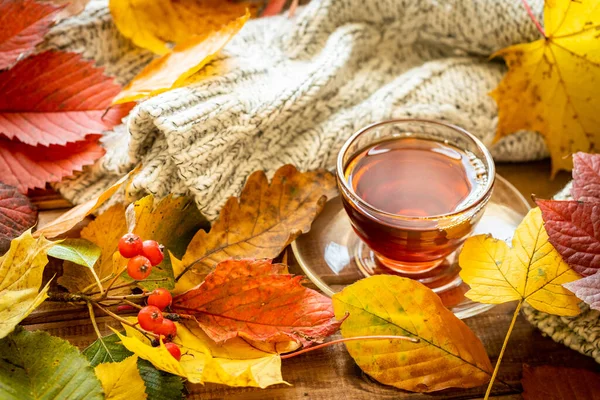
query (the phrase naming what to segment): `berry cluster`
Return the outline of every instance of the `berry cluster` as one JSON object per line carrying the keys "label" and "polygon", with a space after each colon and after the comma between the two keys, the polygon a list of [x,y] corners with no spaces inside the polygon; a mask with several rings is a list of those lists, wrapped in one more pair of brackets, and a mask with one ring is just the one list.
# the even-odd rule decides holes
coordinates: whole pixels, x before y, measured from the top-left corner
{"label": "berry cluster", "polygon": [[129,259],[127,266],[127,271],[130,277],[136,280],[142,280],[147,278],[150,274],[153,266],[160,264],[164,260],[163,247],[159,243],[153,240],[148,240],[142,241],[138,235],[131,233],[127,233],[120,238],[118,245],[119,252],[122,256]]}
{"label": "berry cluster", "polygon": [[165,288],[158,288],[153,291],[148,298],[148,306],[143,307],[138,314],[138,322],[141,328],[145,330],[159,335],[166,341],[165,345],[170,354],[179,361],[181,357],[181,352],[178,346],[170,341],[177,335],[177,328],[173,321],[164,317],[162,311],[171,304],[172,298],[170,293]]}

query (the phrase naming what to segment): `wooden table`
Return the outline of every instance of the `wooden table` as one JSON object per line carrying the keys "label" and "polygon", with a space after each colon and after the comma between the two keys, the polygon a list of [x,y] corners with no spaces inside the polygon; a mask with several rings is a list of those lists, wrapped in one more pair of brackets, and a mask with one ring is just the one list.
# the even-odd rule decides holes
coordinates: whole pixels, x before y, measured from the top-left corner
{"label": "wooden table", "polygon": [[[231,388],[215,384],[199,385],[188,385],[189,398],[196,399],[329,399],[371,399],[375,398],[390,399],[467,399],[482,398],[486,387],[464,390],[447,390],[431,394],[416,394],[381,385],[362,373],[341,344],[292,358],[283,362],[283,378],[293,386],[278,385],[264,390],[252,388]],[[547,365],[584,368],[600,372],[600,366],[587,357],[556,343],[543,335],[520,315],[517,321],[497,379],[507,383],[510,387],[497,381],[493,393],[493,398],[506,399],[519,399],[521,372],[523,362],[532,365]],[[43,329],[54,335],[63,337],[82,349],[95,340],[96,336],[88,319],[86,308],[63,304],[45,303],[23,322],[29,329]],[[563,187],[570,178],[568,173],[561,173],[554,180],[550,180],[550,163],[545,161],[525,164],[506,164],[498,166],[498,172],[510,181],[529,199],[532,192],[539,198],[548,198]],[[465,321],[481,339],[493,363],[495,363],[514,310],[515,304],[505,304]],[[99,317],[98,322],[103,333],[110,333],[108,326],[118,326],[110,317]],[[40,217],[45,220],[54,218],[65,210],[43,210]],[[292,273],[302,274],[298,265],[291,265]],[[62,206],[64,202],[55,202],[51,207]],[[41,205],[50,203],[42,200]]]}

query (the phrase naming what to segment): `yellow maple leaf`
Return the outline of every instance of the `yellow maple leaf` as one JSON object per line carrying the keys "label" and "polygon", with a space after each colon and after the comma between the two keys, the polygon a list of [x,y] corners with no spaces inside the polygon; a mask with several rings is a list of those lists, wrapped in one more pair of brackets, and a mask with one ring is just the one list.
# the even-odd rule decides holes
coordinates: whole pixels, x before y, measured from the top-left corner
{"label": "yellow maple leaf", "polygon": [[106,400],[121,400],[146,399],[147,395],[145,392],[145,384],[140,375],[137,365],[138,356],[133,355],[120,362],[112,363],[103,363],[96,366],[95,373],[101,382],[104,392]]}
{"label": "yellow maple leaf", "polygon": [[31,234],[31,230],[27,230],[19,237],[11,241],[10,248],[0,259],[0,339],[5,337],[14,330],[15,326],[26,317],[47,298],[48,284],[40,290],[44,268],[48,262],[47,252],[55,244],[42,236],[36,239]]}
{"label": "yellow maple leaf", "polygon": [[460,273],[461,278],[472,288],[465,295],[475,301],[491,304],[499,304],[516,300],[525,301],[538,310],[556,315],[571,316],[579,314],[579,298],[561,285],[581,278],[570,267],[548,240],[548,235],[544,227],[541,212],[538,207],[529,212],[516,230],[512,243],[512,249],[502,241],[493,238],[487,235],[478,235],[467,239],[459,257],[459,263],[462,269]]}
{"label": "yellow maple leaf", "polygon": [[217,53],[237,34],[251,15],[247,12],[246,14],[230,22],[218,30],[191,37],[174,48],[172,52],[152,61],[113,99],[113,104],[125,103],[150,97],[166,91],[172,88],[181,86],[184,81],[198,71],[214,58]]}
{"label": "yellow maple leaf", "polygon": [[595,0],[546,0],[544,11],[545,37],[535,42],[511,46],[498,52],[493,56],[503,56],[510,70],[492,94],[498,105],[499,119],[496,140],[523,129],[538,131],[543,135],[551,155],[553,174],[562,169],[571,170],[573,161],[569,155],[578,151],[594,152],[600,140],[600,126],[596,115],[600,105],[600,40],[597,33],[600,26],[600,3]]}
{"label": "yellow maple leaf", "polygon": [[110,0],[109,7],[115,24],[121,33],[139,47],[143,47],[157,54],[163,55],[170,51],[169,43],[179,44],[196,35],[202,35],[217,30],[223,25],[244,15],[248,9],[254,12],[258,6],[251,2],[237,2],[218,0]]}

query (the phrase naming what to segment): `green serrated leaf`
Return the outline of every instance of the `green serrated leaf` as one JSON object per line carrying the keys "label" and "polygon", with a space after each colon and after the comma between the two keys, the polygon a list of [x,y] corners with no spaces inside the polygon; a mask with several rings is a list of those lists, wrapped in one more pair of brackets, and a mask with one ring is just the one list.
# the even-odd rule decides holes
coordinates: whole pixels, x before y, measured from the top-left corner
{"label": "green serrated leaf", "polygon": [[66,341],[50,335],[43,331],[29,332],[18,326],[14,332],[0,341],[0,398],[4,400],[60,400],[64,399],[75,400],[83,399],[88,400],[104,399],[102,387],[89,363],[76,348]]}
{"label": "green serrated leaf", "polygon": [[[138,368],[141,376],[145,383],[148,400],[174,400],[182,398],[184,388],[183,381],[180,377],[158,370],[149,362],[138,358]],[[102,338],[111,355],[109,355],[101,342],[97,340],[84,350],[83,354],[90,362],[92,366],[107,362],[119,362],[134,354],[121,345],[116,333]]]}
{"label": "green serrated leaf", "polygon": [[60,259],[73,262],[74,263],[92,269],[99,258],[101,254],[101,248],[88,240],[79,238],[74,238],[72,239],[66,239],[59,243],[54,245],[48,252],[48,255]]}

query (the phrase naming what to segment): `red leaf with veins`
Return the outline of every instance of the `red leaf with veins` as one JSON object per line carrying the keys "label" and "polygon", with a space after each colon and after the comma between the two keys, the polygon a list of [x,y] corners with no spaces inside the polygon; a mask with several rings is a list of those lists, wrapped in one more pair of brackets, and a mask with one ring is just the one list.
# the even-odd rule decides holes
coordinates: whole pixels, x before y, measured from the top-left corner
{"label": "red leaf with veins", "polygon": [[600,272],[593,275],[562,285],[565,287],[576,295],[580,299],[589,305],[593,309],[600,310]]}
{"label": "red leaf with veins", "polygon": [[30,146],[15,140],[9,140],[0,135],[0,181],[16,187],[22,192],[26,192],[28,188],[45,187],[45,182],[55,182],[60,180],[64,177],[72,175],[74,171],[80,171],[83,166],[92,164],[106,152],[97,142],[101,135],[88,135],[84,140],[68,144],[64,146],[52,145],[48,147],[40,146]]}
{"label": "red leaf with veins", "polygon": [[574,165],[573,172],[573,185],[571,191],[572,195],[576,200],[589,201],[600,201],[600,154],[590,154],[579,152],[573,155],[573,161]]}
{"label": "red leaf with veins", "polygon": [[16,188],[11,186],[0,183],[0,256],[9,249],[11,240],[19,236],[26,230],[34,225],[37,221],[37,210],[27,197],[18,192]]}
{"label": "red leaf with veins", "polygon": [[0,70],[9,67],[17,61],[22,55],[26,55],[32,51],[36,45],[40,43],[54,21],[55,13],[62,7],[56,7],[50,4],[41,4],[31,0],[23,0],[19,1],[11,0],[0,0]]}
{"label": "red leaf with veins", "polygon": [[83,140],[86,135],[100,133],[117,125],[132,107],[132,103],[115,106],[106,111],[115,95],[120,92],[120,86],[103,74],[103,69],[94,67],[92,62],[83,60],[79,54],[49,51],[25,59],[9,70],[0,73],[0,133],[11,139],[17,139],[25,144],[36,145],[64,144]]}
{"label": "red leaf with veins", "polygon": [[541,208],[545,228],[551,243],[557,250],[565,261],[577,272],[586,277],[600,271],[600,202],[561,201],[549,200],[536,200],[537,205]]}
{"label": "red leaf with veins", "polygon": [[241,259],[243,260],[227,260],[217,264],[216,269],[208,275],[202,284],[175,298],[172,307],[174,312],[193,315],[202,329],[216,342],[222,342],[237,336],[259,341],[278,342],[294,340],[307,347],[315,342],[319,342],[336,331],[341,323],[335,319],[331,299],[313,290],[303,287],[300,282],[304,277],[287,274],[285,264],[271,264],[271,260]]}

